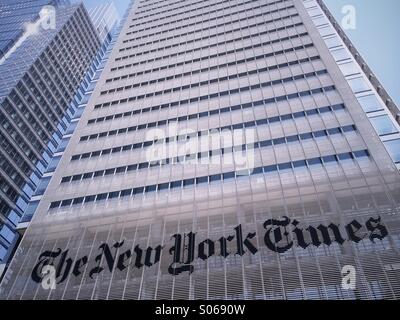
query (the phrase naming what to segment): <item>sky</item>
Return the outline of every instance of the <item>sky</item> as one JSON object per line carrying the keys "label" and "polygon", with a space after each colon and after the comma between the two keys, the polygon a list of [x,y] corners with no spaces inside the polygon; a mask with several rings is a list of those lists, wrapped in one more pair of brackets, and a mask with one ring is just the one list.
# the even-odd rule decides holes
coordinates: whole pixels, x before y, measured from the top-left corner
{"label": "sky", "polygon": [[[400,25],[400,19],[397,19],[400,8],[400,0],[324,0],[327,5],[337,20],[341,21],[343,17],[341,10],[346,5],[351,5],[355,7],[356,11],[356,28],[353,30],[346,30],[347,34],[375,74],[398,105],[400,105],[400,81],[396,78],[400,73],[400,64],[397,56],[400,52],[400,39],[399,35]],[[131,0],[114,0],[121,17],[122,17]],[[88,8],[109,0],[83,0]]]}
{"label": "sky", "polygon": [[400,75],[400,65],[398,56],[400,52],[400,39],[399,35],[400,25],[400,20],[397,18],[400,11],[400,0],[324,0],[332,13],[338,21],[342,21],[343,15],[341,12],[342,7],[346,5],[353,5],[356,10],[356,30],[344,30],[362,56],[397,104],[400,105],[400,82],[397,77]]}

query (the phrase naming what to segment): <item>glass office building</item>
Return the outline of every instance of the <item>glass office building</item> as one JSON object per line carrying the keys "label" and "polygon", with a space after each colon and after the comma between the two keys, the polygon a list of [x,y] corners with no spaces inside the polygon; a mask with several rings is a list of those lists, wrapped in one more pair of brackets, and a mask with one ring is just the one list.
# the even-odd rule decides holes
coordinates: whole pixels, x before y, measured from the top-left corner
{"label": "glass office building", "polygon": [[27,206],[22,207],[23,216],[17,227],[18,233],[24,233],[31,220],[40,201],[47,187],[69,141],[91,96],[115,42],[115,39],[118,34],[119,16],[112,2],[105,6],[95,7],[88,10],[89,15],[100,37],[102,44],[77,91],[67,112],[63,119],[64,126],[60,127],[59,131],[53,135],[58,143],[54,151],[44,174],[37,184],[37,187]]}
{"label": "glass office building", "polygon": [[[15,230],[30,199],[34,194],[41,178],[50,165],[51,159],[62,137],[60,133],[66,130],[74,115],[71,103],[78,99],[80,87],[101,45],[98,35],[85,8],[81,5],[67,6],[56,6],[48,21],[40,20],[39,15],[43,1],[30,2],[13,6],[9,18],[0,21],[19,21],[19,24],[9,24],[10,34],[21,26],[20,18],[27,18],[31,25],[36,25],[39,32],[28,34],[26,29],[20,37],[15,39],[16,44],[5,53],[0,68],[0,184],[0,262],[6,263],[18,238]],[[25,14],[26,8],[29,3],[34,7],[37,17],[31,21]]]}
{"label": "glass office building", "polygon": [[[132,3],[118,39],[82,116],[39,204],[35,215],[1,284],[0,297],[6,299],[397,299],[400,295],[400,225],[399,124],[395,121],[398,110],[362,63],[322,3],[314,0],[211,1],[141,0]],[[344,270],[352,270],[353,286],[343,284]]]}

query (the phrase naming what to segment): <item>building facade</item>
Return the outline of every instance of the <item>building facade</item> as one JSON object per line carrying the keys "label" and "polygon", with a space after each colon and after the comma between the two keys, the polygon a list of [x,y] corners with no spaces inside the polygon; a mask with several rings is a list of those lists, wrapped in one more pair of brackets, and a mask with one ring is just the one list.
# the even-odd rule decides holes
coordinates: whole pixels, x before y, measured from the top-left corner
{"label": "building facade", "polygon": [[178,1],[144,0],[133,2],[109,59],[66,149],[37,208],[36,213],[1,284],[0,297],[4,299],[398,299],[400,295],[400,215],[399,143],[399,126],[395,119],[396,107],[385,100],[333,24],[323,4],[314,0]]}
{"label": "building facade", "polygon": [[[71,106],[82,92],[81,86],[101,45],[98,35],[85,8],[81,5],[52,6],[53,11],[46,21],[40,18],[30,21],[31,25],[37,27],[36,32],[26,29],[24,34],[16,41],[17,45],[5,53],[0,69],[0,139],[1,143],[0,154],[1,167],[0,172],[0,262],[6,263],[18,238],[15,230],[31,198],[35,193],[40,180],[49,167],[52,157],[62,138],[62,132],[67,131],[76,113]],[[20,4],[11,13],[18,18],[26,16],[23,14],[19,15],[19,10],[24,11],[27,4]],[[34,2],[36,11],[40,12],[41,1]],[[19,27],[11,24],[9,28]]]}
{"label": "building facade", "polygon": [[40,201],[64,152],[86,106],[97,83],[104,68],[106,62],[115,42],[116,34],[118,36],[119,16],[113,3],[109,3],[104,11],[104,6],[91,8],[88,12],[91,19],[100,37],[102,45],[99,50],[79,87],[63,121],[65,125],[56,135],[63,138],[57,140],[57,145],[53,151],[49,150],[52,155],[45,172],[37,184],[37,187],[27,206],[23,210],[23,216],[17,227],[18,233],[24,233],[31,220]]}

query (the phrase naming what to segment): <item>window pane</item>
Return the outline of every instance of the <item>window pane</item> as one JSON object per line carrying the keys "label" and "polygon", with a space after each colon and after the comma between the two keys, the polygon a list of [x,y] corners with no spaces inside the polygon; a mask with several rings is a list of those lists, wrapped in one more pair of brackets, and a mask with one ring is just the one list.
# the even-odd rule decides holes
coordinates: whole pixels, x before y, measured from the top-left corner
{"label": "window pane", "polygon": [[326,39],[325,40],[326,43],[329,49],[330,48],[336,47],[341,45],[341,43],[338,37],[336,36],[333,37]]}
{"label": "window pane", "polygon": [[368,95],[370,96],[359,97],[358,100],[360,103],[364,111],[368,113],[369,112],[371,112],[383,110],[383,108],[378,99],[375,95]]}
{"label": "window pane", "polygon": [[370,119],[375,129],[379,135],[385,135],[394,133],[398,132],[398,131],[394,125],[388,115],[382,115],[384,116],[375,117]]}
{"label": "window pane", "polygon": [[353,75],[361,73],[360,72],[355,62],[349,62],[351,63],[347,63],[339,65],[340,68],[343,74],[346,76]]}
{"label": "window pane", "polygon": [[0,261],[2,261],[7,253],[7,251],[0,243]]}
{"label": "window pane", "polygon": [[334,27],[328,26],[326,27],[319,28],[319,31],[322,36],[325,36],[334,34],[335,32],[333,28]]}
{"label": "window pane", "polygon": [[394,162],[399,163],[400,163],[400,139],[398,139],[396,140],[388,141],[384,143]]}
{"label": "window pane", "polygon": [[348,81],[354,93],[357,93],[369,90],[370,88],[367,84],[365,80],[361,77],[359,78],[357,78],[349,80]]}
{"label": "window pane", "polygon": [[340,61],[342,60],[349,59],[350,57],[347,51],[343,48],[342,49],[336,50],[332,50],[331,52],[333,56],[336,61]]}

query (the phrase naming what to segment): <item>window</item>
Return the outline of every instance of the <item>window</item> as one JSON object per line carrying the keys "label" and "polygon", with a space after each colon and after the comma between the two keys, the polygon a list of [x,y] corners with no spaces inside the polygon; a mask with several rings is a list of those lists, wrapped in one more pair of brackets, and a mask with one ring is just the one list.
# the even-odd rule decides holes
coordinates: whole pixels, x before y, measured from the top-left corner
{"label": "window", "polygon": [[210,176],[210,182],[219,181],[221,180],[221,175],[219,174],[215,175]]}
{"label": "window", "polygon": [[2,226],[0,233],[1,237],[5,239],[8,243],[11,243],[14,239],[15,235],[14,233],[8,226],[4,225]]}
{"label": "window", "polygon": [[122,191],[121,192],[121,197],[126,197],[131,196],[132,192],[132,189],[127,189]]}
{"label": "window", "polygon": [[7,252],[6,248],[2,245],[0,243],[0,259],[2,262],[5,257],[7,253]]}
{"label": "window", "polygon": [[168,190],[169,188],[169,183],[165,183],[158,185],[158,190],[160,191],[164,190]]}
{"label": "window", "polygon": [[171,189],[176,188],[181,188],[182,182],[183,181],[174,181],[176,182],[172,182],[170,183],[170,187]]}
{"label": "window", "polygon": [[223,174],[223,179],[226,180],[232,179],[235,178],[235,172],[231,172]]}
{"label": "window", "polygon": [[191,186],[195,184],[195,179],[194,178],[185,180],[184,181],[183,183],[184,187]]}
{"label": "window", "polygon": [[335,37],[332,37],[325,39],[325,43],[326,43],[329,49],[340,46],[341,44],[341,43],[338,37],[337,36],[333,36]]}
{"label": "window", "polygon": [[349,59],[350,57],[346,50],[343,48],[336,50],[332,50],[331,52],[335,60],[338,61]]}
{"label": "window", "polygon": [[278,167],[280,171],[291,169],[292,169],[292,164],[290,163],[286,163],[282,164],[279,164]]}
{"label": "window", "polygon": [[106,200],[108,195],[107,193],[105,193],[97,195],[97,201],[99,201]]}
{"label": "window", "polygon": [[400,163],[400,139],[398,139],[394,140],[385,142],[384,143],[388,151],[392,158],[395,163]]}
{"label": "window", "polygon": [[73,205],[78,205],[83,203],[84,199],[84,197],[80,197],[75,199],[74,198]]}
{"label": "window", "polygon": [[61,157],[53,157],[48,167],[47,168],[47,172],[54,172],[57,166],[61,159]]}
{"label": "window", "polygon": [[344,154],[339,154],[338,156],[339,160],[343,161],[345,160],[349,160],[353,158],[351,153],[342,153]]}
{"label": "window", "polygon": [[382,116],[370,118],[370,120],[374,127],[377,133],[381,136],[391,134],[399,132],[398,131],[388,115],[382,115]]}
{"label": "window", "polygon": [[364,111],[368,113],[371,112],[379,111],[383,110],[383,108],[377,97],[374,95],[369,95],[367,96],[359,97],[358,100],[362,107]]}
{"label": "window", "polygon": [[340,68],[342,72],[345,76],[356,75],[354,74],[359,74],[360,72],[355,62],[350,62],[348,63],[347,63],[339,65]]}
{"label": "window", "polygon": [[157,190],[157,185],[150,185],[152,186],[147,186],[145,189],[145,191],[146,193],[151,192],[153,192]]}
{"label": "window", "polygon": [[39,184],[36,190],[35,194],[36,196],[41,195],[43,195],[49,183],[50,183],[51,177],[46,177],[41,179]]}
{"label": "window", "polygon": [[266,166],[264,167],[264,171],[265,173],[277,171],[277,165],[269,165],[271,166]]}
{"label": "window", "polygon": [[200,177],[196,179],[196,184],[208,183],[208,177]]}
{"label": "window", "polygon": [[336,156],[326,156],[322,158],[324,163],[335,162],[337,161]]}
{"label": "window", "polygon": [[370,90],[370,88],[366,82],[363,78],[364,77],[358,77],[360,78],[349,79],[348,82],[350,86],[354,93],[358,93]]}

